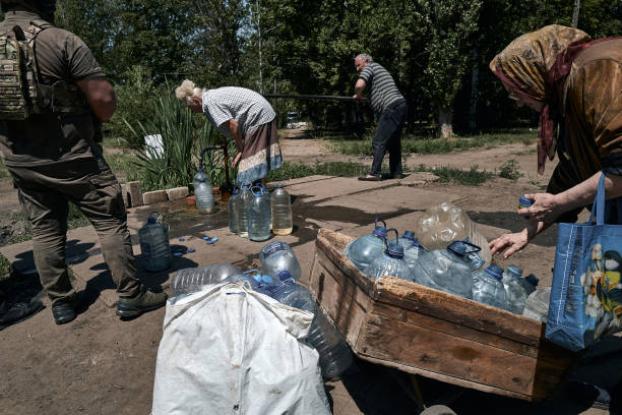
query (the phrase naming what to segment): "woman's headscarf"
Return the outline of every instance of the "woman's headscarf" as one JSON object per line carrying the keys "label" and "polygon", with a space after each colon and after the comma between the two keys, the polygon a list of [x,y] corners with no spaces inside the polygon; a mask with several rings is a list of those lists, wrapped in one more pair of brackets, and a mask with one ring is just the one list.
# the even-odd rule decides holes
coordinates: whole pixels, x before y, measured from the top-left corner
{"label": "woman's headscarf", "polygon": [[[566,76],[571,68],[569,64],[580,49],[580,45],[584,44],[590,40],[589,35],[578,29],[557,25],[550,25],[533,32],[522,35],[513,41],[491,61],[490,68],[493,72],[503,83],[507,90],[525,103],[542,104],[542,110],[540,116],[540,138],[538,148],[538,171],[542,175],[547,156],[552,160],[555,153],[555,129],[559,118],[559,99],[556,82]],[[567,56],[566,51],[572,45],[573,53]]]}

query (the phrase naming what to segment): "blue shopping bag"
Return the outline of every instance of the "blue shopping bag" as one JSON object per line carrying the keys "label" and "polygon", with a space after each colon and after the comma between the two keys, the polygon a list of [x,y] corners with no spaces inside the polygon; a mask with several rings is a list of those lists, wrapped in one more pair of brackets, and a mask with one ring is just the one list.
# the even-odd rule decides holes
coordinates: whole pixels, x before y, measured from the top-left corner
{"label": "blue shopping bag", "polygon": [[600,179],[589,222],[582,224],[561,223],[559,226],[549,310],[545,334],[548,339],[557,344],[573,351],[584,349],[604,334],[622,329],[622,225],[606,224],[605,217],[612,213],[618,213],[618,222],[622,217],[622,201],[618,199],[605,202],[605,174]]}

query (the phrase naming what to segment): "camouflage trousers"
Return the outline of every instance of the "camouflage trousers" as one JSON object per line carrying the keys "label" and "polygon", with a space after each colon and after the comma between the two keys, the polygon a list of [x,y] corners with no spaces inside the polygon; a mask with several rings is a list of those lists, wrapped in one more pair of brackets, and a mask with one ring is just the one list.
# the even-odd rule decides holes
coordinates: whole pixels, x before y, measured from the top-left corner
{"label": "camouflage trousers", "polygon": [[70,280],[66,262],[66,250],[69,202],[75,204],[91,223],[98,234],[103,255],[121,297],[131,297],[138,293],[141,284],[136,275],[136,268],[129,231],[128,232],[126,211],[122,198],[120,185],[104,159],[90,157],[41,166],[17,167],[8,167],[19,193],[19,200],[27,216],[32,228],[34,260],[42,285],[53,302],[73,296],[75,292]]}

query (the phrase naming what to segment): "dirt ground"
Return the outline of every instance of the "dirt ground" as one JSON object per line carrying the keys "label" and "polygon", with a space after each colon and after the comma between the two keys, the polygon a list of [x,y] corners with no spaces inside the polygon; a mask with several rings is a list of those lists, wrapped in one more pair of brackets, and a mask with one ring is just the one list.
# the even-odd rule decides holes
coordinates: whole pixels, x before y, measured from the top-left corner
{"label": "dirt ground", "polygon": [[[0,332],[0,414],[146,414],[150,412],[152,383],[144,380],[153,379],[156,352],[162,332],[163,309],[144,315],[135,321],[121,322],[112,311],[96,299],[96,293],[90,292],[88,286],[84,296],[86,313],[82,313],[76,321],[66,326],[58,327],[53,324],[49,307],[28,320]],[[430,189],[465,196],[457,203],[469,212],[471,218],[481,225],[485,237],[492,238],[498,233],[497,229],[518,230],[521,225],[514,212],[517,197],[522,193],[540,190],[555,163],[551,163],[544,178],[535,174],[535,146],[514,144],[489,149],[439,155],[411,156],[407,159],[407,166],[425,165],[469,168],[474,165],[492,171],[509,159],[516,159],[524,176],[515,182],[505,179],[497,178],[478,187],[436,184],[430,185]],[[555,228],[541,236],[528,248],[516,256],[515,261],[524,266],[526,272],[541,276],[543,285],[549,285],[555,238]],[[282,141],[285,160],[304,162],[353,160],[368,164],[370,160],[332,154],[322,141],[311,139],[287,139]],[[19,209],[18,201],[9,181],[0,182],[0,232],[11,232],[16,224],[8,213]],[[367,413],[402,413],[388,410],[379,410]]]}

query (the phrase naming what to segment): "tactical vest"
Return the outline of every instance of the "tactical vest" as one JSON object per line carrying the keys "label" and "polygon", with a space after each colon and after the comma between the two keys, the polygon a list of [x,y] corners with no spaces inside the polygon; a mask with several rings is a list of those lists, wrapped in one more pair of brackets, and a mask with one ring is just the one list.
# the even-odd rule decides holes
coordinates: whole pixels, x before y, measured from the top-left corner
{"label": "tactical vest", "polygon": [[41,84],[35,50],[37,36],[44,30],[53,26],[47,22],[42,20],[30,21],[29,28],[25,32],[19,24],[0,32],[0,88],[2,92],[0,96],[0,120],[25,120],[34,114],[80,114],[88,112],[89,108],[84,95],[77,86],[61,80],[49,85]]}

